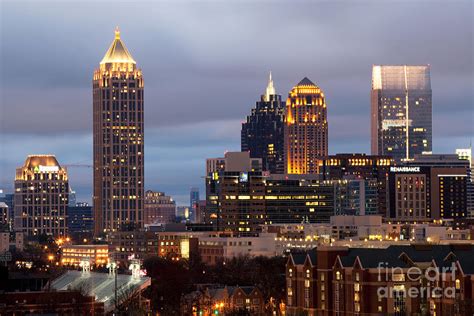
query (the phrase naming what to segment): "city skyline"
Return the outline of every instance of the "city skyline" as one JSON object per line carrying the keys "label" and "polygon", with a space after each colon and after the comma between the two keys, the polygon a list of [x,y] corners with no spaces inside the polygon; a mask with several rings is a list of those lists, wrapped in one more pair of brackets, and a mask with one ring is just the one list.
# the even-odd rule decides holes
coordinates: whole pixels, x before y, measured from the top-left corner
{"label": "city skyline", "polygon": [[[27,7],[10,3],[2,4],[2,33],[5,41],[2,47],[2,83],[0,187],[12,191],[15,169],[28,154],[54,154],[62,164],[83,163],[92,164],[92,97],[90,91],[92,69],[97,65],[116,25],[120,26],[124,38],[147,77],[146,158],[145,189],[165,191],[183,205],[188,203],[190,187],[204,187],[205,158],[222,155],[225,150],[239,150],[241,123],[265,87],[268,70],[272,70],[277,91],[285,98],[294,83],[307,75],[327,94],[329,133],[329,153],[346,152],[370,152],[370,85],[372,64],[430,64],[433,95],[433,153],[454,153],[455,148],[468,147],[472,134],[472,115],[473,93],[469,84],[472,80],[472,37],[468,34],[473,25],[468,13],[472,3],[466,1],[443,7],[403,4],[389,13],[394,20],[402,14],[413,16],[426,9],[426,25],[415,36],[410,35],[410,21],[401,29],[396,25],[378,30],[371,29],[361,39],[365,55],[347,56],[350,61],[342,59],[346,53],[337,42],[349,39],[359,27],[363,29],[383,19],[371,16],[365,21],[354,21],[353,12],[338,11],[338,5],[321,4],[331,17],[339,14],[349,19],[330,31],[328,20],[315,21],[310,14],[303,14],[300,23],[307,27],[299,29],[302,37],[317,32],[321,40],[310,46],[299,62],[287,58],[294,55],[292,49],[280,52],[259,48],[258,37],[272,28],[267,25],[263,30],[255,32],[260,24],[258,17],[267,10],[283,16],[287,10],[301,15],[305,10],[282,3],[269,8],[260,4],[236,5],[236,11],[228,21],[219,17],[220,5],[192,5],[184,11],[161,4],[145,14],[144,25],[139,27],[119,18],[108,18],[94,26],[81,25],[66,5],[60,5],[41,16],[41,8],[31,4]],[[92,201],[92,169],[70,168],[68,172],[72,189],[77,191],[78,201]],[[243,43],[232,51],[224,47],[234,41],[226,36],[234,27],[239,13],[253,26],[237,37]],[[294,26],[275,25],[278,32],[268,34],[267,40],[296,43],[300,37],[294,40],[283,35],[294,30]],[[198,39],[190,38],[191,30],[168,24],[181,15],[197,25]],[[64,34],[50,32],[56,22],[47,18],[62,12],[71,20],[63,24]],[[55,44],[41,46],[34,53],[18,59],[18,51],[40,43]],[[224,45],[213,52],[206,46],[219,35]],[[438,40],[441,29],[446,36],[456,31],[457,37],[444,39],[445,45],[440,49]],[[200,22],[199,15],[206,14],[205,6],[213,8],[209,21]],[[245,54],[243,48],[250,45],[258,47],[254,55]],[[385,41],[393,40],[394,44],[377,45],[381,35],[386,35]],[[150,24],[153,14],[159,15],[162,22]],[[383,8],[372,4],[372,12],[386,12]],[[454,24],[439,22],[455,16]],[[210,29],[216,23],[222,23],[222,30]],[[150,36],[157,36],[151,46],[146,42]],[[32,17],[31,22],[22,24],[16,21]],[[400,46],[400,37],[412,44]],[[105,4],[99,4],[98,13],[105,9]],[[15,26],[15,37],[7,31]],[[338,33],[347,30],[350,25],[353,29],[347,34]],[[396,26],[399,34],[391,34]],[[18,93],[26,88],[30,93]],[[357,28],[352,22],[361,22]]]}

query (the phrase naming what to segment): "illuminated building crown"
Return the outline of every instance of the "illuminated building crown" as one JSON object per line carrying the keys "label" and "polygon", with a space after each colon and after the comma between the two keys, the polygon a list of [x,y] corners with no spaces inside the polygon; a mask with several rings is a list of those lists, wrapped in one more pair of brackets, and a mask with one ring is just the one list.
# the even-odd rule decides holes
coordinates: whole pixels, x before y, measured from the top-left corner
{"label": "illuminated building crown", "polygon": [[128,50],[120,38],[120,32],[118,28],[116,28],[115,33],[115,38],[105,55],[100,63],[101,65],[111,63],[128,63],[137,64],[133,58]]}
{"label": "illuminated building crown", "polygon": [[272,75],[270,71],[269,77],[269,81],[266,89],[265,96],[265,101],[270,101],[270,95],[276,95],[276,91],[273,84]]}

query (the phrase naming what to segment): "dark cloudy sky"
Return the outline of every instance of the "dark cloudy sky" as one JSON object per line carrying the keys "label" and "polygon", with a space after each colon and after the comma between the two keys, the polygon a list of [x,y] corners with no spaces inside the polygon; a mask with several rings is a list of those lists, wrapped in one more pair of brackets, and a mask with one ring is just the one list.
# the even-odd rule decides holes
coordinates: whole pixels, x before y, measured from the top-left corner
{"label": "dark cloudy sky", "polygon": [[[115,25],[120,26],[123,40],[144,72],[146,129],[145,136],[146,188],[164,191],[174,196],[180,204],[188,203],[188,193],[191,186],[203,187],[206,157],[221,156],[225,150],[240,150],[240,125],[266,86],[268,71],[272,70],[277,92],[285,96],[295,83],[307,76],[325,91],[328,104],[330,152],[370,152],[369,121],[371,64],[430,64],[432,68],[434,152],[451,154],[456,148],[468,146],[473,136],[474,81],[473,68],[473,1],[356,1],[215,1],[168,1],[159,3],[128,1],[52,1],[4,1],[0,3],[1,31],[0,188],[12,190],[15,168],[21,165],[29,153],[54,153],[61,164],[92,163],[92,74],[113,39]],[[70,182],[81,200],[90,201],[92,173],[90,168],[70,168]]]}

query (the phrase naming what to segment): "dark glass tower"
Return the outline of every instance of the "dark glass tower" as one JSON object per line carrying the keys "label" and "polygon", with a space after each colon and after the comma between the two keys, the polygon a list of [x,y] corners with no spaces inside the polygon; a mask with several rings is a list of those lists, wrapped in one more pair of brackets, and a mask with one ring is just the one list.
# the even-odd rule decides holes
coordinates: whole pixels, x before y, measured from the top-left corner
{"label": "dark glass tower", "polygon": [[432,149],[432,94],[430,78],[430,65],[412,66],[400,65],[402,66],[374,65],[372,72],[371,111],[371,147],[373,155],[390,155],[397,161],[413,159],[417,154],[431,153]]}
{"label": "dark glass tower", "polygon": [[251,158],[262,158],[262,169],[271,173],[284,173],[284,115],[285,103],[281,101],[281,95],[277,95],[274,88],[271,73],[270,73],[268,85],[266,89],[265,94],[261,95],[261,100],[256,103],[256,107],[252,109],[251,115],[247,116],[247,121],[242,124],[241,137],[241,150],[250,152]]}
{"label": "dark glass tower", "polygon": [[144,102],[143,95],[144,84],[141,70],[137,68],[136,63],[120,38],[120,33],[117,29],[115,39],[100,64],[99,68],[95,70],[93,81],[93,124],[94,132],[93,136],[94,152],[94,192],[93,203],[95,231],[95,235],[118,230],[143,227],[144,191]]}

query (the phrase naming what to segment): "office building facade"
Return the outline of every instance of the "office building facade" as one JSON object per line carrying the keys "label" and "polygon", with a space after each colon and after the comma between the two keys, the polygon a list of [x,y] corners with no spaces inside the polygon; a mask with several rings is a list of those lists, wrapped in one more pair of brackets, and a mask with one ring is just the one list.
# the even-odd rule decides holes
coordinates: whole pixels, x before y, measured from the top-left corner
{"label": "office building facade", "polygon": [[204,222],[213,226],[218,230],[229,231],[241,235],[257,235],[261,230],[261,225],[266,225],[286,223],[327,223],[332,215],[339,214],[372,214],[376,212],[376,182],[363,180],[321,180],[318,175],[274,175],[266,176],[259,172],[222,172],[218,174],[212,174],[206,178],[206,190],[207,196],[205,212],[203,216]]}
{"label": "office building facade", "polygon": [[286,103],[286,122],[284,134],[285,158],[285,173],[292,174],[309,174],[318,172],[318,158],[328,155],[328,133],[327,110],[325,97],[323,91],[305,76],[289,93]]}
{"label": "office building facade", "polygon": [[469,161],[469,171],[467,181],[467,212],[469,218],[474,218],[474,167],[472,157],[472,148],[466,148],[464,149],[456,149],[456,153],[460,159]]}
{"label": "office building facade", "polygon": [[251,158],[250,153],[247,151],[243,152],[226,152],[224,157],[214,158],[210,158],[206,159],[206,175],[213,173],[217,173],[225,171],[262,171],[262,158]]}
{"label": "office building facade", "polygon": [[144,182],[144,83],[141,71],[120,38],[120,32],[116,30],[115,39],[94,73],[93,80],[93,106],[94,180],[94,194],[93,201],[95,225],[95,234],[100,234],[129,227],[139,228],[143,226],[144,220],[143,214]]}
{"label": "office building facade", "polygon": [[416,154],[428,153],[432,152],[432,96],[429,65],[415,66],[402,65],[398,66],[374,65],[372,69],[371,114],[371,150],[373,155],[388,155],[399,161],[413,158]]}
{"label": "office building facade", "polygon": [[16,170],[15,183],[14,203],[15,207],[14,230],[20,232],[24,232],[26,236],[37,236],[41,235],[64,236],[67,234],[67,216],[69,185],[67,170],[60,166],[54,155],[29,155],[25,161],[24,165]]}
{"label": "office building facade", "polygon": [[147,225],[157,223],[169,223],[174,221],[176,217],[176,203],[171,197],[166,195],[162,192],[147,190],[145,193],[144,224]]}
{"label": "office building facade", "polygon": [[388,178],[390,167],[394,165],[394,161],[388,156],[378,156],[354,153],[348,153],[346,154],[337,154],[321,158],[319,162],[319,168],[324,180],[356,179],[363,179],[370,182],[374,179],[377,183],[377,204],[376,209],[378,215],[386,216],[388,209]]}
{"label": "office building facade", "polygon": [[467,201],[469,162],[463,159],[459,159],[457,155],[420,155],[402,165],[391,167],[389,177],[389,202],[390,218],[399,221],[427,221],[443,219],[464,219],[468,217]]}
{"label": "office building facade", "polygon": [[68,231],[71,236],[88,236],[93,234],[94,228],[94,222],[93,211],[92,206],[88,205],[88,203],[76,203],[75,206],[68,206],[68,216],[67,220],[68,226]]}
{"label": "office building facade", "polygon": [[262,158],[262,169],[271,173],[284,173],[284,130],[285,104],[281,99],[281,95],[276,94],[272,78],[270,73],[269,81],[265,93],[261,97],[260,101],[256,102],[256,107],[252,109],[251,115],[247,116],[246,122],[242,123],[241,136],[241,150],[250,152],[250,158]]}

